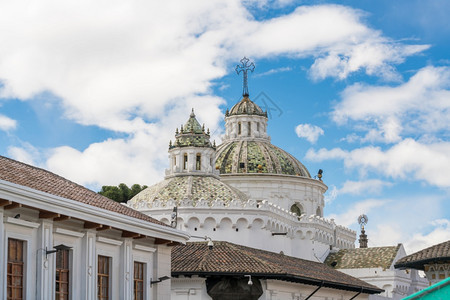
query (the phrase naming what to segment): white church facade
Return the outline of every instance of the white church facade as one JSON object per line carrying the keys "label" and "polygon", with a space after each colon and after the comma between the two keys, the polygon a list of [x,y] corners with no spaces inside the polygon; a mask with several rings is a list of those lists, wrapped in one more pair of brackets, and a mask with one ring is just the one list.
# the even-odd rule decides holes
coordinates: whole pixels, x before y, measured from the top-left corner
{"label": "white church facade", "polygon": [[[186,124],[176,129],[174,142],[169,144],[169,167],[164,180],[146,189],[129,201],[129,206],[190,234],[192,238],[187,246],[176,246],[172,252],[172,299],[204,299],[225,300],[248,294],[248,299],[379,299],[401,293],[398,287],[411,291],[422,288],[425,280],[393,270],[393,261],[389,266],[389,273],[384,270],[374,277],[372,268],[345,270],[347,274],[365,279],[368,283],[335,271],[333,267],[324,265],[324,260],[341,251],[355,251],[356,232],[323,217],[324,207],[324,197],[327,187],[321,180],[322,170],[313,177],[303,164],[290,154],[272,144],[267,131],[267,114],[249,98],[245,71],[243,98],[225,113],[225,133],[219,146],[210,142],[210,133],[197,120],[193,110]],[[266,264],[274,267],[268,271],[247,266],[245,261],[258,260],[262,257],[267,258]],[[246,284],[249,277],[258,282],[259,294],[255,292],[255,286],[249,289]],[[230,259],[242,252],[248,254],[242,261]],[[208,244],[220,245],[220,254],[216,253],[215,246],[206,251]],[[400,251],[395,255],[395,261],[406,254]],[[278,267],[286,271],[284,277],[277,273]],[[243,69],[249,64],[246,58],[241,61]],[[298,264],[303,269],[289,268]],[[314,268],[316,273],[303,272]],[[209,242],[197,242],[200,237]],[[240,267],[232,270],[231,265]],[[188,252],[194,247],[196,252]],[[327,268],[320,272],[323,265]],[[387,292],[381,288],[388,287]]]}
{"label": "white church facade", "polygon": [[[176,246],[172,252],[172,299],[236,299],[245,295],[250,299],[368,299],[368,295],[382,292],[380,288],[334,270],[322,263],[332,249],[353,249],[356,232],[323,218],[324,197],[327,187],[319,178],[312,178],[305,166],[287,152],[271,144],[267,131],[267,114],[245,94],[241,101],[225,114],[226,132],[221,145],[217,146],[210,141],[209,131],[198,122],[193,110],[186,123],[176,130],[174,142],[169,144],[169,167],[164,180],[144,190],[127,203],[130,207],[190,234],[193,239],[185,246]],[[255,265],[264,256],[267,260],[259,270]],[[242,262],[233,260],[243,253],[247,253]],[[187,253],[191,247],[199,247],[192,254]],[[254,260],[255,264],[245,265],[250,260]],[[194,242],[201,238],[209,242]],[[286,270],[284,275],[279,274],[280,270]],[[248,283],[248,278],[252,278],[252,285]],[[211,265],[206,270],[205,264]]]}

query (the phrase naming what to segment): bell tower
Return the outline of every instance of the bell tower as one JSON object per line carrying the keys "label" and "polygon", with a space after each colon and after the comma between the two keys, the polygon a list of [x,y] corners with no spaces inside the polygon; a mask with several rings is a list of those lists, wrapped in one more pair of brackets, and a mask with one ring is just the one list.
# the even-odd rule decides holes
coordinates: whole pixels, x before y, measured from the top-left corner
{"label": "bell tower", "polygon": [[166,170],[166,179],[174,176],[193,175],[214,175],[218,177],[218,171],[215,170],[215,153],[216,147],[215,142],[211,143],[209,129],[205,130],[205,125],[201,126],[197,120],[193,109],[187,122],[178,129],[176,128],[174,144],[170,140],[169,147],[169,151],[170,168]]}

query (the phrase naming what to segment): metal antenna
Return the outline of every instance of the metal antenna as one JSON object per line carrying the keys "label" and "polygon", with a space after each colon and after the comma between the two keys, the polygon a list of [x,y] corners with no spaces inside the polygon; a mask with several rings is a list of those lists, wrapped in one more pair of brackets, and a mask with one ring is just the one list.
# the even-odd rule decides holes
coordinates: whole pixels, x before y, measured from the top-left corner
{"label": "metal antenna", "polygon": [[244,58],[240,60],[241,64],[242,65],[237,65],[235,71],[236,69],[237,74],[239,75],[242,70],[243,74],[243,94],[244,98],[249,96],[248,85],[248,71],[254,72],[255,66],[253,62],[249,63],[250,60],[248,58],[244,57]]}

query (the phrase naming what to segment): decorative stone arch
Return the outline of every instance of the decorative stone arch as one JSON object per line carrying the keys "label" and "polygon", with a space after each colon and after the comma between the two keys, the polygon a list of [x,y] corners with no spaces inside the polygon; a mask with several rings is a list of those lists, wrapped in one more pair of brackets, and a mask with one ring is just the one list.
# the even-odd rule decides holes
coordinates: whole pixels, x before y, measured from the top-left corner
{"label": "decorative stone arch", "polygon": [[317,207],[316,211],[316,215],[322,217],[323,217],[322,211],[320,207]]}
{"label": "decorative stone arch", "polygon": [[232,228],[232,224],[233,224],[230,218],[226,217],[225,217],[221,219],[220,224],[220,228],[223,229],[230,229]]}
{"label": "decorative stone arch", "polygon": [[185,222],[186,221],[182,218],[184,217],[177,217],[177,228],[180,228],[181,229]]}
{"label": "decorative stone arch", "polygon": [[204,224],[203,226],[205,230],[211,231],[216,228],[216,221],[215,219],[211,217],[208,217],[204,220],[203,224]]}
{"label": "decorative stone arch", "polygon": [[249,222],[248,221],[246,218],[239,218],[236,222],[236,229],[241,230],[247,229],[248,227]]}
{"label": "decorative stone arch", "polygon": [[260,218],[255,218],[252,222],[252,228],[255,230],[259,230],[263,228],[264,226],[264,221]]}
{"label": "decorative stone arch", "polygon": [[290,212],[297,214],[298,218],[299,217],[303,214],[304,214],[304,210],[301,204],[297,203],[294,203],[290,208]]}
{"label": "decorative stone arch", "polygon": [[165,224],[168,225],[170,225],[170,221],[166,218],[162,218],[160,221]]}
{"label": "decorative stone arch", "polygon": [[302,241],[305,237],[305,236],[302,230],[297,230],[295,233],[295,238],[302,239]]}
{"label": "decorative stone arch", "polygon": [[200,226],[200,222],[198,218],[196,217],[192,217],[190,218],[189,218],[186,224],[185,224],[187,228],[193,229],[195,232]]}

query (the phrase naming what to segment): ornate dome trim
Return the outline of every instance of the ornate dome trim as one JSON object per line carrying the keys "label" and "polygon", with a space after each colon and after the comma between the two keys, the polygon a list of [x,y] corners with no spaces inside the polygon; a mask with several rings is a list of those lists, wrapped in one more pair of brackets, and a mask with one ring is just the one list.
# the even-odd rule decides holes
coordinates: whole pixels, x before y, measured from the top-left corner
{"label": "ornate dome trim", "polygon": [[231,109],[232,110],[227,111],[225,115],[227,117],[235,115],[254,115],[263,116],[263,117],[267,118],[267,112],[263,112],[263,110],[256,104],[252,101],[250,100],[248,96],[244,96],[241,101],[234,105]]}
{"label": "ornate dome trim", "polygon": [[224,143],[218,147],[216,155],[216,169],[219,169],[221,174],[238,174],[253,173],[294,175],[311,178],[310,173],[304,165],[289,153],[265,141],[252,141],[244,140],[242,141],[233,141]]}

